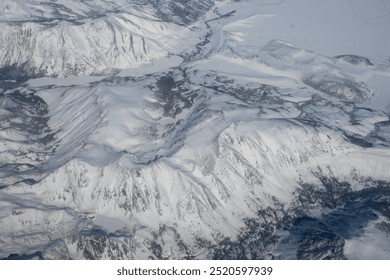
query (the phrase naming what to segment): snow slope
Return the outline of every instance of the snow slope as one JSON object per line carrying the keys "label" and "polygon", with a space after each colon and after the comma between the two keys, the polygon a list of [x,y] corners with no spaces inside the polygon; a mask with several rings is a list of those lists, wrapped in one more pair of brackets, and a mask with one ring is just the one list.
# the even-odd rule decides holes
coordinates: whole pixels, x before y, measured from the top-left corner
{"label": "snow slope", "polygon": [[[26,72],[24,76],[61,76],[95,74],[100,74],[106,71],[112,71],[146,63],[180,49],[180,40],[191,40],[188,33],[194,20],[203,15],[212,2],[204,0],[193,6],[192,15],[185,14],[186,5],[176,6],[173,1],[168,1],[164,4],[155,3],[148,1],[87,1],[5,1],[0,8],[0,22],[2,30],[0,37],[0,66],[8,68]],[[23,79],[23,75],[16,73],[16,78]],[[170,5],[172,9],[165,12],[166,5]],[[171,17],[170,21],[161,21],[167,17]],[[188,23],[187,27],[182,24],[183,20]],[[8,73],[11,79],[15,77]]]}
{"label": "snow slope", "polygon": [[[39,254],[45,259],[209,259],[321,259],[368,258],[387,259],[389,234],[390,160],[390,116],[387,83],[390,71],[385,47],[386,15],[378,16],[388,7],[383,0],[383,10],[375,3],[362,8],[367,1],[342,2],[298,1],[262,1],[198,1],[199,14],[180,14],[169,22],[167,17],[176,7],[194,4],[186,1],[161,1],[159,10],[141,1],[114,5],[121,12],[107,13],[114,4],[104,1],[92,8],[87,1],[61,1],[56,4],[70,5],[81,24],[64,21],[45,30],[49,33],[62,24],[68,37],[62,46],[56,34],[47,45],[56,52],[64,49],[81,55],[94,53],[89,47],[103,52],[105,44],[93,41],[87,34],[106,39],[107,46],[123,41],[109,39],[112,34],[139,31],[137,45],[145,39],[146,45],[154,46],[157,54],[143,57],[143,49],[108,51],[90,59],[81,72],[72,71],[85,62],[55,54],[43,63],[33,47],[26,52],[10,51],[17,45],[8,40],[3,43],[9,53],[1,52],[2,58],[26,61],[32,65],[44,65],[53,59],[54,68],[41,68],[47,76],[57,75],[77,77],[32,79],[25,83],[2,79],[0,99],[0,142],[1,146],[0,171],[0,258],[14,254]],[[379,46],[364,44],[354,49],[349,42],[322,44],[314,30],[336,37],[348,34],[357,42],[366,36],[374,36]],[[3,8],[25,17],[26,5],[32,3],[38,10],[44,7],[48,18],[66,9],[41,3],[6,1]],[[139,52],[141,62],[164,57],[145,66],[134,66],[119,72],[112,69],[129,67]],[[376,16],[356,32],[345,32],[340,26],[358,23]],[[32,20],[43,16],[34,10],[29,21],[12,27],[40,24]],[[83,19],[92,11],[105,13],[102,17]],[[285,24],[293,24],[298,36],[286,31]],[[70,47],[69,38],[74,38],[75,46],[84,41],[85,48]],[[106,73],[102,76],[76,76],[94,72]],[[344,17],[352,9],[356,15]],[[105,57],[104,63],[95,57]],[[109,21],[113,28],[106,30]],[[46,33],[40,32],[33,40]]]}
{"label": "snow slope", "polygon": [[259,46],[276,39],[289,42],[299,48],[305,48],[327,56],[333,56],[345,54],[353,54],[386,61],[389,57],[390,40],[385,27],[390,25],[390,2],[378,0],[369,1],[365,0],[349,0],[343,1],[331,0],[326,2],[318,0],[285,0],[283,1],[252,1],[248,4],[244,2],[241,7],[237,9],[237,13],[244,13],[251,16],[245,16],[240,20],[227,25],[224,30],[245,44],[252,46]]}

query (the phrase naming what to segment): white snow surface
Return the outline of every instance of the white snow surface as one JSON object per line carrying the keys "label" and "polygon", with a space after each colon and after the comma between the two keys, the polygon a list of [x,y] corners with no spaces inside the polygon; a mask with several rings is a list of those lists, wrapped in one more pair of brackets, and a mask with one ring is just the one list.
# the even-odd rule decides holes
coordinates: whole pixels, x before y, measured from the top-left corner
{"label": "white snow surface", "polygon": [[0,10],[0,24],[2,31],[0,35],[0,65],[4,66],[23,67],[32,74],[39,76],[62,76],[97,74],[103,74],[107,70],[112,71],[146,63],[158,58],[164,57],[175,50],[180,49],[179,40],[192,40],[188,36],[189,28],[168,22],[163,22],[155,16],[149,6],[132,1],[94,1],[93,5],[90,1],[7,1]]}
{"label": "white snow surface", "polygon": [[333,0],[326,1],[316,0],[281,0],[277,1],[251,1],[240,3],[241,7],[236,12],[243,15],[242,19],[231,23],[225,26],[224,30],[232,37],[246,45],[255,46],[263,45],[272,40],[276,39],[286,41],[299,48],[304,48],[328,56],[334,56],[344,54],[354,54],[382,60],[389,58],[390,39],[385,26],[390,26],[390,2],[378,0],[347,0],[343,1]]}
{"label": "white snow surface", "polygon": [[[53,149],[46,157],[39,173],[31,175],[37,182],[31,185],[17,180],[11,185],[0,190],[0,257],[15,253],[33,253],[40,250],[46,258],[61,259],[66,258],[137,259],[158,258],[211,257],[204,244],[216,245],[227,237],[235,241],[246,219],[256,217],[257,210],[275,206],[275,201],[291,207],[300,182],[318,183],[317,172],[351,182],[354,191],[358,191],[360,178],[390,181],[390,160],[389,139],[377,138],[370,148],[351,142],[347,136],[368,139],[378,131],[378,126],[389,121],[390,108],[389,87],[390,5],[387,1],[327,1],[313,0],[219,1],[203,20],[189,27],[161,21],[145,9],[119,0],[113,8],[108,1],[96,1],[96,9],[105,15],[96,19],[88,18],[89,1],[54,1],[58,4],[70,5],[74,13],[83,16],[78,25],[67,21],[47,26],[32,19],[52,16],[54,8],[41,11],[35,1],[6,1],[0,3],[0,65],[8,65],[28,63],[46,75],[63,77],[31,79],[24,85],[48,104],[48,126],[55,135]],[[389,248],[380,246],[389,239],[371,222],[363,234],[346,242],[345,253],[348,258],[389,258]],[[18,162],[19,133],[1,130],[1,164]],[[355,54],[369,58],[374,65],[354,65],[333,57],[344,54]],[[177,83],[169,92],[175,99],[161,93],[170,79]],[[193,46],[211,31],[209,42],[202,46]],[[107,12],[122,4],[130,7],[114,14]],[[155,241],[161,248],[161,256],[152,250]],[[103,246],[97,250],[92,245],[97,239]],[[39,152],[37,146],[28,147],[32,154]],[[8,21],[23,21],[21,25],[11,25]],[[258,90],[265,84],[267,95]],[[13,180],[13,175],[6,174],[7,182]],[[108,235],[95,235],[100,229]],[[212,20],[233,11],[232,15]],[[102,76],[84,76],[99,72]],[[186,61],[186,55],[194,55]]]}

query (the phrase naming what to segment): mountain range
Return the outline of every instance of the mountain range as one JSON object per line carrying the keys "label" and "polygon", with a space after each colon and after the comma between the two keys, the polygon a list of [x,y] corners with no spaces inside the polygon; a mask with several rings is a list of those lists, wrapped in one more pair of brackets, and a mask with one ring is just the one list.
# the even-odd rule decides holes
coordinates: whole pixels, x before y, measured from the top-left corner
{"label": "mountain range", "polygon": [[[229,1],[196,0],[82,0],[5,0],[0,3],[0,198],[0,259],[372,259],[390,259],[390,97],[390,56],[385,47],[390,41],[384,36],[390,19],[390,5],[384,2],[359,0],[348,6],[335,0],[328,1],[321,10],[314,9],[322,1],[256,0]],[[381,46],[358,45],[355,52],[347,42],[331,40],[343,35],[357,42],[371,36],[377,38]],[[329,41],[318,46],[318,34],[312,30],[323,30]],[[330,8],[336,10],[337,22],[327,13]],[[313,11],[313,25],[307,23],[312,18],[304,12]]]}

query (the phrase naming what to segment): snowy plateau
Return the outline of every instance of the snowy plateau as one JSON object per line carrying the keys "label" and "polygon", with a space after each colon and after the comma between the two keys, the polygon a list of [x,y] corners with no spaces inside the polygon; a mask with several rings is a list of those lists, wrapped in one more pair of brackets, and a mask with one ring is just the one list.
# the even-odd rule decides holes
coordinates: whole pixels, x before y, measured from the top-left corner
{"label": "snowy plateau", "polygon": [[24,0],[0,0],[0,259],[326,259],[390,259],[390,0]]}

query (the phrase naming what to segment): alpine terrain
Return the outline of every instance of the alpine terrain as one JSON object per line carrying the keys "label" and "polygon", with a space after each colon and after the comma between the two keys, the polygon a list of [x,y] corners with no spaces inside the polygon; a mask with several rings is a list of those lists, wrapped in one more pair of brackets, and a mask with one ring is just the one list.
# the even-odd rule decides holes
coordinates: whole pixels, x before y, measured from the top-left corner
{"label": "alpine terrain", "polygon": [[24,0],[0,0],[0,259],[390,259],[390,36],[390,2],[384,0]]}

